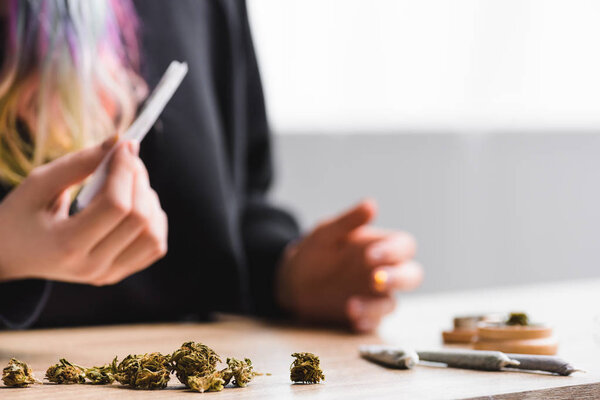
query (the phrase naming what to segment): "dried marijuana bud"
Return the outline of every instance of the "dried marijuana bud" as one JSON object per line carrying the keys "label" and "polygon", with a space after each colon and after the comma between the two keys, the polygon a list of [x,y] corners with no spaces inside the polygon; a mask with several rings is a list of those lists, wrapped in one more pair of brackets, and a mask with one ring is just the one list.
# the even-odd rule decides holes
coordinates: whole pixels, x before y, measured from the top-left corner
{"label": "dried marijuana bud", "polygon": [[170,377],[170,372],[172,367],[169,361],[169,357],[165,356],[160,353],[152,353],[141,355],[128,355],[117,367],[114,376],[116,380],[122,384],[138,389],[164,389],[168,384]]}
{"label": "dried marijuana bud", "polygon": [[293,353],[292,356],[296,358],[291,365],[290,374],[290,378],[293,382],[312,383],[319,383],[320,381],[325,379],[323,372],[320,368],[320,362],[319,357],[311,353]]}
{"label": "dried marijuana bud", "polygon": [[188,378],[192,376],[203,377],[212,374],[216,371],[216,366],[221,360],[214,350],[203,344],[190,341],[183,343],[181,347],[172,354],[170,361],[178,379],[185,385],[189,387]]}
{"label": "dried marijuana bud", "polygon": [[234,377],[233,372],[228,366],[227,368],[223,369],[222,370],[218,372],[220,376],[224,381],[224,386],[228,385],[233,378]]}
{"label": "dried marijuana bud", "polygon": [[243,362],[234,358],[227,358],[228,369],[222,371],[230,370],[230,375],[225,375],[230,378],[227,379],[225,384],[229,383],[229,381],[233,376],[233,384],[239,387],[244,387],[251,381],[254,375],[251,359],[245,358]]}
{"label": "dried marijuana bud", "polygon": [[84,369],[69,362],[65,359],[60,359],[58,364],[56,364],[48,368],[46,372],[46,379],[51,382],[59,384],[70,384],[85,383],[85,373]]}
{"label": "dried marijuana bud", "polygon": [[112,384],[115,379],[115,375],[117,371],[117,357],[115,357],[111,364],[107,364],[101,367],[97,367],[87,368],[85,371],[85,375],[88,380],[93,384],[101,385],[108,384]]}
{"label": "dried marijuana bud", "polygon": [[518,325],[525,326],[529,325],[529,320],[527,314],[523,313],[516,313],[514,312],[509,315],[509,317],[506,322],[506,325]]}
{"label": "dried marijuana bud", "polygon": [[12,357],[8,364],[8,366],[3,369],[2,379],[5,385],[11,387],[25,387],[29,385],[37,382],[30,367],[25,363],[18,360]]}
{"label": "dried marijuana bud", "polygon": [[222,391],[226,383],[222,376],[222,372],[227,370],[217,371],[203,376],[197,375],[187,376],[187,384],[190,389],[201,393],[211,391]]}

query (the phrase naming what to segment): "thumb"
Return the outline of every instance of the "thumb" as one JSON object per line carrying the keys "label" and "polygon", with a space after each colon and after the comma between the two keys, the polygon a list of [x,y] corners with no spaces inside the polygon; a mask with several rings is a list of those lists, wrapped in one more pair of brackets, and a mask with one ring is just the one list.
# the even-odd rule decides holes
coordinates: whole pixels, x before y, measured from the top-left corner
{"label": "thumb", "polygon": [[327,226],[332,230],[335,235],[345,235],[357,228],[368,223],[373,220],[377,213],[377,205],[374,199],[367,199],[362,201],[353,207],[326,223]]}
{"label": "thumb", "polygon": [[92,173],[112,147],[115,141],[114,136],[101,144],[92,147],[68,154],[37,168],[26,181],[29,180],[36,199],[45,202],[55,199],[58,196],[67,188],[82,181]]}

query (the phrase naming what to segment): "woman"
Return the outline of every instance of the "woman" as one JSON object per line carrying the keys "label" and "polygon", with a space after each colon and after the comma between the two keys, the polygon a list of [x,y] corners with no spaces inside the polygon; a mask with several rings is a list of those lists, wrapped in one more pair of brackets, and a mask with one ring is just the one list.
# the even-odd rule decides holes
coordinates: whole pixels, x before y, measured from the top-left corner
{"label": "woman", "polygon": [[[0,174],[8,193],[0,205],[0,321],[7,327],[52,326],[164,320],[206,319],[214,311],[251,312],[263,315],[292,314],[311,321],[343,322],[360,331],[371,331],[394,306],[393,291],[418,286],[423,273],[412,260],[416,243],[407,233],[383,231],[367,226],[376,214],[374,202],[366,200],[347,212],[323,223],[300,239],[293,217],[271,205],[265,196],[272,177],[269,137],[262,92],[244,2],[236,0],[145,0],[134,3],[121,0],[12,0],[4,2],[3,70],[0,82]],[[190,72],[139,151],[134,143],[120,143],[110,163],[108,181],[89,207],[77,215],[67,215],[72,192],[91,173],[113,143],[113,136],[127,127],[145,95],[173,59],[188,62]]]}

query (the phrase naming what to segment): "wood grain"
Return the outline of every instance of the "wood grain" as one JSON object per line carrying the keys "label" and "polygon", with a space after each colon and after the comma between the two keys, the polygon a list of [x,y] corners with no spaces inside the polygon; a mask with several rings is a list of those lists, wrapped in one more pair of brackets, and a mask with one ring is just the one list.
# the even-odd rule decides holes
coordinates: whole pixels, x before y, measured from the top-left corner
{"label": "wood grain", "polygon": [[[108,362],[116,355],[122,358],[128,354],[158,351],[169,354],[186,340],[200,341],[211,346],[222,356],[247,357],[252,359],[258,372],[271,372],[273,376],[259,376],[245,389],[228,388],[218,393],[196,394],[185,390],[173,375],[166,391],[135,391],[115,384],[108,386],[76,385],[64,386],[45,384],[23,389],[13,389],[0,386],[0,399],[82,399],[189,398],[194,395],[213,396],[223,399],[243,397],[248,399],[293,398],[297,397],[358,399],[371,398],[448,399],[483,396],[494,399],[536,398],[600,398],[600,346],[594,342],[594,313],[583,309],[582,304],[599,304],[600,280],[553,285],[430,295],[404,296],[396,313],[384,323],[377,335],[360,336],[338,331],[279,325],[238,317],[225,316],[215,323],[131,325],[85,328],[0,332],[0,361],[3,365],[13,356],[31,364],[38,378],[42,377],[46,368],[62,357],[83,365],[96,365]],[[540,373],[518,372],[487,372],[450,369],[439,366],[420,366],[408,371],[386,369],[358,358],[357,348],[361,344],[385,342],[424,349],[439,348],[441,329],[450,327],[453,315],[480,311],[484,308],[488,311],[525,310],[549,323],[554,323],[561,342],[560,355],[589,373],[563,377]],[[320,385],[293,385],[289,380],[290,353],[297,351],[310,351],[320,355],[326,380]]]}

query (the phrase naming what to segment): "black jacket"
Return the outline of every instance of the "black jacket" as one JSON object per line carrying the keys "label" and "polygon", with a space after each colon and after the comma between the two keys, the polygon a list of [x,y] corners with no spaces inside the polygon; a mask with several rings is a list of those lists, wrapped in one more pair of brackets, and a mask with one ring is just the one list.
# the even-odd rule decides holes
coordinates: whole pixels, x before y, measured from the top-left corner
{"label": "black jacket", "polygon": [[277,311],[273,297],[273,279],[276,266],[285,246],[299,234],[293,217],[269,204],[265,196],[272,177],[269,134],[260,79],[250,34],[245,3],[241,0],[140,0],[135,3],[141,20],[143,55],[143,74],[152,89],[172,59],[186,61],[191,69],[183,83],[142,145],[141,156],[148,168],[152,187],[156,190],[169,219],[169,251],[166,257],[147,269],[114,286],[103,287],[32,280],[0,283],[0,326],[16,328],[29,327],[118,323],[147,321],[204,319],[214,311],[273,313]]}

